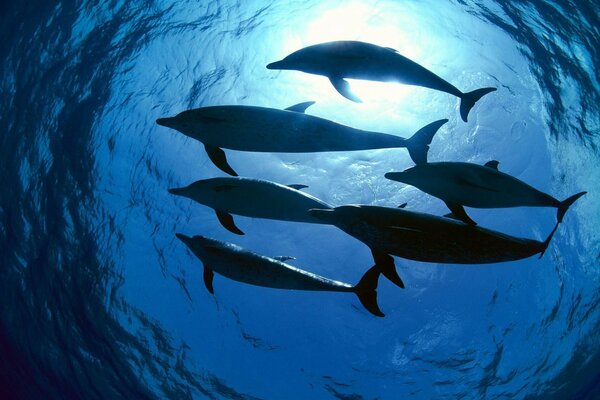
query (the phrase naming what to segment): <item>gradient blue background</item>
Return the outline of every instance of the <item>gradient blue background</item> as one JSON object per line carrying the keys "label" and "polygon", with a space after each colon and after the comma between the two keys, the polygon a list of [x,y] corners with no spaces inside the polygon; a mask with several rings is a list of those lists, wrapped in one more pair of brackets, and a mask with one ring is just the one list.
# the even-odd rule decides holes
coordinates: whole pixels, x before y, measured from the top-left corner
{"label": "gradient blue background", "polygon": [[[600,174],[598,149],[600,132],[599,5],[592,1],[303,1],[212,1],[8,2],[0,6],[0,183],[0,394],[5,398],[373,399],[524,399],[600,399],[599,293],[600,273]],[[220,227],[211,209],[168,194],[166,189],[223,174],[212,165],[200,143],[154,123],[156,119],[199,106],[237,104],[284,108],[310,99],[318,102],[307,112],[355,127],[407,136],[440,117],[451,119],[432,140],[430,161],[500,161],[500,169],[562,199],[583,189],[589,192],[570,209],[544,258],[484,266],[430,264],[395,260],[407,287],[402,291],[382,279],[378,295],[385,319],[372,318],[352,295],[279,291],[245,285],[215,276],[215,297],[202,286],[202,264],[175,238],[174,233],[201,234],[236,243],[263,254],[295,256],[294,266],[354,284],[372,263],[368,248],[335,228],[237,217],[237,225],[248,234],[239,238]],[[231,165],[244,176],[307,185],[307,192],[334,205],[358,203],[394,206],[407,201],[411,210],[446,214],[444,203],[413,188],[383,178],[384,173],[413,165],[404,149],[345,153],[287,154],[227,152]],[[459,119],[457,99],[444,93],[396,84],[351,81],[363,104],[353,104],[336,93],[326,78],[290,71],[269,71],[265,65],[307,45],[338,39],[360,40],[392,47],[466,91],[490,85],[499,89],[478,102],[466,124]],[[521,209],[469,211],[482,226],[525,237],[543,240],[555,223],[554,209]]]}

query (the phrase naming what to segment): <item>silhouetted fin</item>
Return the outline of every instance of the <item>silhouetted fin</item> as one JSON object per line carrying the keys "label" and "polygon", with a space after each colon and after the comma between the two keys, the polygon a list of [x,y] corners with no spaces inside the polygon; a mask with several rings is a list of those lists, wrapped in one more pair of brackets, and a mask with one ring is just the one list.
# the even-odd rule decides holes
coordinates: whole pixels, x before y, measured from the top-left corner
{"label": "silhouetted fin", "polygon": [[366,272],[358,283],[353,288],[362,305],[371,313],[376,316],[383,317],[385,316],[380,309],[377,302],[377,292],[378,280],[381,272],[377,266],[373,266]]}
{"label": "silhouetted fin", "polygon": [[541,259],[545,253],[545,252],[547,249],[553,236],[557,229],[559,224],[561,223],[558,220],[553,229],[545,241],[543,242],[541,247],[539,259]]}
{"label": "silhouetted fin", "polygon": [[233,218],[230,214],[221,211],[215,210],[215,212],[219,221],[222,225],[224,227],[231,232],[235,234],[242,235],[244,235],[244,232],[239,229],[235,224]]}
{"label": "silhouetted fin", "polygon": [[582,196],[586,194],[588,192],[584,191],[576,194],[568,198],[561,202],[560,203],[557,210],[557,219],[559,223],[562,222],[564,216],[569,207],[577,200]]}
{"label": "silhouetted fin", "polygon": [[379,252],[371,248],[372,255],[376,265],[384,276],[392,282],[401,288],[405,287],[403,282],[396,270],[395,265],[393,258],[389,255],[385,253]]}
{"label": "silhouetted fin", "polygon": [[463,93],[461,97],[460,110],[460,114],[463,121],[467,122],[468,115],[470,111],[475,104],[480,98],[489,93],[498,89],[492,87],[488,87],[475,90],[467,93]]}
{"label": "silhouetted fin", "polygon": [[445,203],[447,206],[452,212],[455,218],[464,222],[469,225],[477,225],[477,223],[468,216],[462,205],[446,202]]}
{"label": "silhouetted fin", "polygon": [[297,184],[289,184],[288,187],[298,190],[300,190],[308,187],[307,185]]}
{"label": "silhouetted fin", "polygon": [[210,159],[215,165],[224,172],[230,175],[234,176],[238,176],[238,175],[227,162],[226,156],[223,150],[217,147],[205,144],[205,149]]}
{"label": "silhouetted fin", "polygon": [[484,166],[497,170],[498,170],[499,161],[495,160],[491,160],[484,164]]}
{"label": "silhouetted fin", "polygon": [[297,258],[290,256],[276,256],[271,258],[283,262],[290,260],[294,260]]}
{"label": "silhouetted fin", "polygon": [[407,205],[406,201],[405,203],[399,205],[397,208],[401,208],[401,209],[406,207]]}
{"label": "silhouetted fin", "polygon": [[461,218],[458,217],[453,213],[452,212],[444,215],[443,216],[443,217],[453,219],[462,221]]}
{"label": "silhouetted fin", "polygon": [[218,192],[228,191],[238,187],[237,185],[227,184],[223,184],[221,185],[217,185],[211,188],[215,191]]}
{"label": "silhouetted fin", "polygon": [[306,109],[316,103],[314,102],[316,101],[310,101],[306,102],[303,102],[289,107],[284,110],[302,113],[304,113]]}
{"label": "silhouetted fin", "polygon": [[352,93],[350,85],[347,81],[342,78],[336,77],[329,77],[330,81],[334,87],[341,95],[350,100],[358,103],[362,103],[362,100]]}
{"label": "silhouetted fin", "polygon": [[213,282],[214,274],[213,270],[205,266],[204,268],[203,277],[204,283],[208,291],[212,294],[214,294]]}
{"label": "silhouetted fin", "polygon": [[410,138],[406,140],[406,147],[412,160],[416,164],[423,164],[427,163],[427,156],[430,144],[434,136],[441,126],[448,122],[448,119],[440,119],[425,126],[418,131]]}
{"label": "silhouetted fin", "polygon": [[390,47],[384,47],[384,48],[393,52],[397,53],[399,52],[395,49]]}
{"label": "silhouetted fin", "polygon": [[476,182],[471,181],[464,177],[458,177],[457,180],[458,183],[467,186],[492,192],[499,192],[496,188],[485,186]]}

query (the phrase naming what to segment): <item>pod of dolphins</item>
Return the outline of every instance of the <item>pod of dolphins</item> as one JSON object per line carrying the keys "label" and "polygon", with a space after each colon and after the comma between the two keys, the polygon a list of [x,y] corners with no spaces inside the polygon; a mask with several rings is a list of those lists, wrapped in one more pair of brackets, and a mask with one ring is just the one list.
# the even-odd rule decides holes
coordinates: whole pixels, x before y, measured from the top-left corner
{"label": "pod of dolphins", "polygon": [[[374,264],[354,286],[317,275],[285,263],[294,257],[266,257],[233,244],[201,236],[176,235],[204,265],[204,284],[210,293],[214,293],[213,282],[215,272],[230,279],[258,286],[285,289],[355,293],[366,310],[376,316],[384,317],[377,302],[378,279],[381,274],[402,289],[405,285],[396,270],[393,256],[425,262],[463,264],[481,264],[513,261],[544,253],[569,207],[587,192],[581,192],[561,201],[498,169],[499,162],[493,159],[484,165],[462,162],[427,162],[428,149],[435,134],[448,120],[443,118],[426,125],[407,139],[390,134],[360,130],[304,113],[315,102],[304,102],[282,110],[262,107],[233,105],[204,107],[184,111],[173,117],[156,119],[159,125],[174,129],[203,143],[210,160],[220,169],[231,176],[201,180],[186,187],[168,189],[171,194],[185,197],[213,209],[220,224],[235,235],[245,234],[236,224],[233,215],[289,221],[333,225],[367,245],[371,251]],[[406,203],[394,208],[366,205],[345,205],[334,207],[303,191],[307,186],[299,184],[284,185],[269,181],[239,177],[228,162],[223,148],[238,151],[300,153],[395,148],[406,148],[415,166],[403,171],[384,174],[387,179],[411,185],[444,201],[451,213],[442,217],[405,209]],[[305,47],[266,67],[272,70],[294,70],[326,76],[341,95],[350,100],[360,102],[345,78],[387,82],[397,82],[433,89],[451,94],[460,99],[460,117],[466,122],[471,109],[480,98],[497,89],[489,87],[463,92],[437,75],[392,49],[357,41],[337,41]],[[516,237],[481,227],[466,214],[464,206],[479,208],[500,208],[524,206],[557,208],[557,223],[544,241]]]}

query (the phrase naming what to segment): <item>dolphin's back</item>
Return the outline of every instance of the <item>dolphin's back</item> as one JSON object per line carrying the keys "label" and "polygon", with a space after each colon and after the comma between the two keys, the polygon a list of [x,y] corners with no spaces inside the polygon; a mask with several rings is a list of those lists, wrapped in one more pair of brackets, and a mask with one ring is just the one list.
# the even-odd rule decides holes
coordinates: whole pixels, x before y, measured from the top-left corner
{"label": "dolphin's back", "polygon": [[405,139],[396,136],[380,133],[364,131],[339,124],[332,121],[298,112],[251,106],[213,106],[187,111],[193,127],[183,132],[211,146],[236,150],[262,152],[284,152],[293,153],[358,150],[399,147],[405,147]]}
{"label": "dolphin's back", "polygon": [[348,233],[373,248],[386,253],[417,261],[464,264],[480,264],[510,261],[526,258],[542,251],[544,245],[538,241],[514,237],[480,227],[473,227],[453,219],[404,210],[372,206],[361,206],[354,211],[353,217],[348,217],[354,222],[339,227]]}
{"label": "dolphin's back", "polygon": [[285,289],[315,291],[334,291],[347,292],[352,291],[352,286],[342,282],[331,280],[315,274],[297,268],[272,258],[263,256],[240,248],[209,248],[204,260],[207,266],[215,272],[233,280],[259,286],[274,288]]}

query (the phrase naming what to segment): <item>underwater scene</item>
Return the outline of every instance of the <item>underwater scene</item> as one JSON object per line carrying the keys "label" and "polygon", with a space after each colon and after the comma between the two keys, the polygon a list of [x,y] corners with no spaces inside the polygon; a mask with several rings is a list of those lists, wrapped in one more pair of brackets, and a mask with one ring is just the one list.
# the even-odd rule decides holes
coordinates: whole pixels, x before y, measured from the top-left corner
{"label": "underwater scene", "polygon": [[600,4],[596,1],[543,0],[149,1],[34,1],[1,3],[0,153],[0,399],[330,399],[351,400],[428,399],[600,399],[600,28]]}

